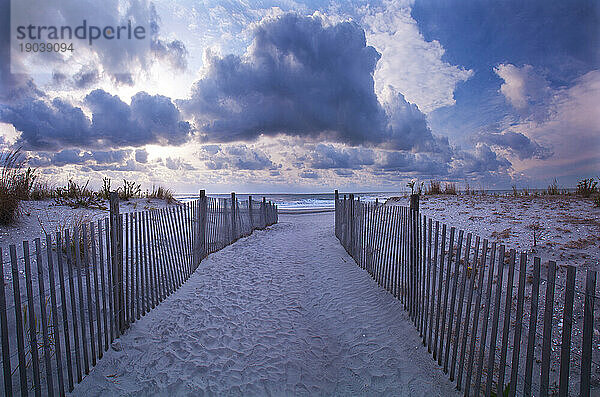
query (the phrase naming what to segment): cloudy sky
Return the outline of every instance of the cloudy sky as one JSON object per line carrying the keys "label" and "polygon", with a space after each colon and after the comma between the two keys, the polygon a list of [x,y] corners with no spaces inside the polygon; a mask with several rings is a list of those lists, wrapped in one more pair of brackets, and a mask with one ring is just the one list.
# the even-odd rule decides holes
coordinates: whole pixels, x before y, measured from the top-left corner
{"label": "cloudy sky", "polygon": [[[574,186],[578,179],[600,175],[600,8],[597,1],[340,1],[156,0],[107,1],[85,0],[40,1],[35,10],[40,15],[57,14],[65,22],[147,20],[153,34],[150,45],[113,50],[100,44],[85,48],[85,57],[75,62],[60,56],[44,62],[44,71],[26,69],[27,61],[10,49],[10,0],[0,0],[0,149],[9,150],[20,146],[49,181],[61,185],[70,177],[98,186],[103,177],[134,179],[146,188],[158,183],[186,193],[204,188],[211,192],[319,192],[333,189],[391,191],[404,187],[408,179],[452,181],[478,188],[545,187],[556,177],[562,187]],[[10,61],[21,73],[11,74]]]}

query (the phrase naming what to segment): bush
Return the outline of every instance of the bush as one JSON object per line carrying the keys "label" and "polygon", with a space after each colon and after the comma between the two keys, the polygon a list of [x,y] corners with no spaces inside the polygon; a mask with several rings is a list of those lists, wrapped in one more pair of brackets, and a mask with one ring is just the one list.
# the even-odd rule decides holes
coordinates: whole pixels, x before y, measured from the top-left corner
{"label": "bush", "polygon": [[579,181],[577,187],[576,193],[581,196],[586,198],[589,197],[597,191],[597,181],[594,180],[594,178],[587,178]]}

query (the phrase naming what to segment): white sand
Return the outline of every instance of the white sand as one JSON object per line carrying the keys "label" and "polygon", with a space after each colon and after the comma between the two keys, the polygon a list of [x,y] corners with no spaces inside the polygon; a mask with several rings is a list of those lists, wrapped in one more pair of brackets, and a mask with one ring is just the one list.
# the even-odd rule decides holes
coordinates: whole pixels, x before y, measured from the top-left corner
{"label": "white sand", "polygon": [[241,240],[204,260],[184,286],[128,330],[118,341],[118,351],[111,349],[80,385],[76,386],[73,394],[89,396],[129,395],[373,395],[448,396],[458,394],[422,345],[417,333],[398,301],[379,287],[345,252],[333,235],[333,213],[321,214],[281,215],[279,224]]}
{"label": "white sand", "polygon": [[[556,261],[558,265],[573,265],[583,269],[600,270],[600,208],[595,207],[592,200],[573,196],[531,196],[523,197],[501,196],[453,196],[443,195],[429,196],[423,195],[420,201],[420,211],[432,219],[474,234],[514,249],[520,252],[524,251],[540,257],[545,264],[550,260]],[[539,224],[542,234],[534,248],[532,224]],[[410,200],[406,196],[393,204],[408,206]]]}
{"label": "white sand", "polygon": [[[20,207],[21,215],[14,224],[6,226],[0,224],[0,247],[8,249],[8,245],[15,244],[19,247],[25,239],[31,241],[36,238],[41,238],[43,247],[45,247],[45,232],[54,234],[58,231],[68,229],[72,230],[74,226],[86,222],[92,222],[109,216],[109,210],[82,208],[74,209],[66,205],[56,205],[55,200],[44,200],[40,201],[23,201]],[[132,199],[127,201],[120,201],[120,212],[125,213],[137,211],[145,211],[153,209],[159,209],[169,206],[165,200],[155,199]],[[108,209],[108,202],[104,200],[104,205]]]}

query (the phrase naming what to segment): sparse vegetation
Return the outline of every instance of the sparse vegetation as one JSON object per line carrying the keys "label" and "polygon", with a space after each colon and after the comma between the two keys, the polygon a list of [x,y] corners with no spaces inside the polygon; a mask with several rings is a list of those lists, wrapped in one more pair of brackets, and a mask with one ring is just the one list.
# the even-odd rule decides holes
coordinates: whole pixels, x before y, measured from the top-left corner
{"label": "sparse vegetation", "polygon": [[457,195],[457,193],[456,184],[452,182],[447,182],[449,183],[445,183],[444,190],[444,194],[451,195]]}
{"label": "sparse vegetation", "polygon": [[111,179],[107,177],[103,177],[103,185],[99,191],[98,194],[102,199],[108,200],[110,195],[111,189]]}
{"label": "sparse vegetation", "polygon": [[427,193],[428,194],[432,195],[437,194],[442,194],[441,185],[440,181],[435,180],[431,180],[429,183],[429,189]]}
{"label": "sparse vegetation", "polygon": [[546,194],[551,195],[556,195],[560,194],[559,188],[558,186],[558,182],[557,178],[554,178],[553,181],[548,187],[546,191]]}
{"label": "sparse vegetation", "polygon": [[591,196],[595,193],[597,192],[597,184],[598,182],[593,178],[584,178],[578,182],[576,193],[581,196],[586,198]]}
{"label": "sparse vegetation", "polygon": [[[132,198],[137,198],[141,197],[141,185],[133,181],[128,181],[124,179],[123,182],[123,186],[117,190],[119,195],[120,200],[128,200]],[[110,180],[109,182],[109,188],[110,186]]]}
{"label": "sparse vegetation", "polygon": [[516,185],[512,185],[513,196],[516,197],[519,195]]}
{"label": "sparse vegetation", "polygon": [[545,237],[545,231],[542,227],[537,221],[536,223],[530,224],[527,228],[533,231],[533,246],[536,247],[538,242],[543,238]]}
{"label": "sparse vegetation", "polygon": [[161,199],[167,201],[167,203],[171,203],[175,201],[175,199],[171,190],[160,186],[157,187],[153,185],[152,192],[148,192],[146,193],[146,197],[150,199]]}
{"label": "sparse vegetation", "polygon": [[2,168],[0,176],[0,224],[5,225],[13,223],[19,215],[21,201],[28,199],[31,188],[35,179],[35,170],[29,168],[23,172],[24,157],[18,148],[17,150],[5,152],[0,155],[0,160],[2,164]]}
{"label": "sparse vegetation", "polygon": [[79,185],[71,179],[69,179],[67,187],[60,187],[56,189],[56,196],[55,200],[58,205],[67,205],[73,208],[87,208],[106,209],[100,197],[90,189],[88,188],[89,180],[83,185]]}

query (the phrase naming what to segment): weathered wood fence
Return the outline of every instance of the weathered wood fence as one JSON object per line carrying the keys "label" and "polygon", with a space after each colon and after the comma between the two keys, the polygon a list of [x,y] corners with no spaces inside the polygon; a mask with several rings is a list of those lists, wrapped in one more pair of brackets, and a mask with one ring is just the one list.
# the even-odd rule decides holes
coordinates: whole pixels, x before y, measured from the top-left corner
{"label": "weathered wood fence", "polygon": [[600,395],[600,337],[597,305],[600,301],[596,288],[596,271],[584,271],[573,266],[557,266],[555,262],[542,263],[538,257],[531,258],[525,253],[518,254],[513,250],[433,220],[418,212],[418,205],[411,208],[360,202],[351,194],[340,199],[336,190],[335,199],[335,234],[350,255],[377,282],[401,301],[419,332],[428,351],[465,395],[521,395],[525,396],[570,395]]}
{"label": "weathered wood fence", "polygon": [[[208,254],[219,250],[238,239],[277,222],[277,207],[264,199],[260,202],[250,199],[239,202],[233,193],[231,199],[209,198],[202,191],[198,200],[162,209],[120,214],[116,194],[110,198],[111,210],[108,218],[34,240],[32,248],[27,240],[19,247],[11,245],[7,251],[0,248],[0,276],[4,282],[0,283],[0,315],[3,379],[2,395],[63,395],[84,377],[123,332],[182,285]],[[4,264],[9,265],[10,271],[5,271]]]}

